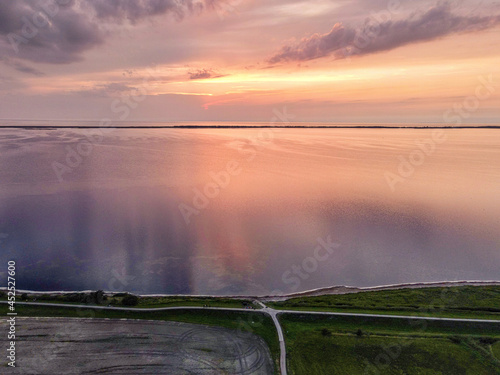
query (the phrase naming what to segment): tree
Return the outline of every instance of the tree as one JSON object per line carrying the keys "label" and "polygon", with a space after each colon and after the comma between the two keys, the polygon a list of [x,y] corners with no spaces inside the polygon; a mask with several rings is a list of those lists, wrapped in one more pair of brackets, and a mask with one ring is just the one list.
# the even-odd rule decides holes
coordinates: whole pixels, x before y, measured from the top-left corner
{"label": "tree", "polygon": [[104,292],[101,290],[97,290],[99,291],[93,292],[91,294],[91,299],[93,303],[100,304],[103,302],[104,296]]}
{"label": "tree", "polygon": [[129,294],[127,294],[122,300],[122,304],[125,306],[134,306],[138,304],[139,300],[139,299],[137,296]]}
{"label": "tree", "polygon": [[358,329],[356,333],[356,334],[358,337],[362,337],[364,333],[363,332],[361,329]]}

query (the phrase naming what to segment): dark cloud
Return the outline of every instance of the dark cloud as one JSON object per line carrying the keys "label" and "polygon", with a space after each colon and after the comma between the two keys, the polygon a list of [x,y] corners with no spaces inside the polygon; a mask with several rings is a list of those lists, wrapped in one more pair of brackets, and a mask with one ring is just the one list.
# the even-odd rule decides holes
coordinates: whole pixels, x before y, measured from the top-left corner
{"label": "dark cloud", "polygon": [[[20,0],[18,1],[1,2],[0,9],[0,40],[4,43],[0,43],[0,55],[9,56],[36,62],[55,63],[68,63],[81,60],[81,53],[101,43],[105,40],[100,29],[87,14],[81,13],[79,9],[75,4],[63,5],[63,1],[40,2]],[[51,4],[53,8],[42,8],[41,4]],[[7,24],[2,22],[7,19]]]}
{"label": "dark cloud", "polygon": [[36,76],[43,76],[46,74],[36,69],[16,60],[8,58],[9,57],[0,57],[0,61],[4,63],[4,64],[13,68],[17,70],[18,71]]}
{"label": "dark cloud", "polygon": [[0,56],[8,56],[31,61],[55,64],[71,63],[83,59],[83,53],[105,42],[107,26],[127,22],[134,24],[145,18],[167,14],[171,14],[178,19],[182,19],[186,14],[199,12],[205,9],[212,8],[214,3],[219,0],[91,0],[49,0],[45,1],[17,0],[15,1],[0,1]]}
{"label": "dark cloud", "polygon": [[189,78],[192,80],[202,79],[215,78],[224,77],[225,75],[218,73],[212,69],[199,69],[196,71],[192,72],[188,72]]}
{"label": "dark cloud", "polygon": [[101,97],[110,97],[119,96],[126,93],[130,93],[135,92],[137,88],[124,83],[119,83],[115,82],[106,84],[98,85],[88,88],[83,88],[80,90],[74,92],[83,96],[96,97],[96,96]]}
{"label": "dark cloud", "polygon": [[280,51],[269,59],[269,63],[274,64],[291,61],[306,61],[332,55],[335,59],[341,59],[353,55],[365,55],[394,49],[409,44],[434,40],[452,34],[479,31],[494,27],[500,24],[500,16],[462,16],[454,14],[451,10],[449,3],[442,3],[433,7],[425,13],[411,13],[407,19],[398,21],[388,20],[384,22],[377,21],[375,17],[369,18],[360,29],[357,29],[337,23],[328,34],[314,34],[297,42],[283,46]]}
{"label": "dark cloud", "polygon": [[102,19],[114,20],[116,22],[128,21],[132,23],[135,23],[144,18],[169,13],[173,14],[176,18],[181,19],[188,13],[201,11],[207,7],[206,2],[212,3],[214,0],[201,1],[185,0],[121,0],[115,1],[111,0],[94,0],[85,4],[94,11],[97,18]]}

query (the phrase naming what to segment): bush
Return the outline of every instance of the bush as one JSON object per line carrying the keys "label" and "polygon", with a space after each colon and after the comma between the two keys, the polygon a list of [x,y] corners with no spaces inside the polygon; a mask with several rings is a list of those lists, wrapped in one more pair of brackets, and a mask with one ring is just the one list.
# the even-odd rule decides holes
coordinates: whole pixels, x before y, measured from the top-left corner
{"label": "bush", "polygon": [[356,334],[358,337],[362,337],[364,333],[363,332],[361,329],[358,329],[356,333]]}
{"label": "bush", "polygon": [[491,345],[495,344],[498,340],[498,339],[490,337],[481,337],[479,340],[480,343],[484,345]]}
{"label": "bush", "polygon": [[456,344],[461,344],[463,340],[463,338],[459,336],[451,336],[450,335],[449,340],[452,342]]}
{"label": "bush", "polygon": [[93,292],[91,294],[91,299],[93,303],[97,304],[101,304],[103,301],[104,294],[102,290],[97,290],[99,291]]}
{"label": "bush", "polygon": [[330,337],[332,335],[331,331],[325,328],[323,330],[322,328],[321,334],[325,337]]}
{"label": "bush", "polygon": [[122,300],[122,305],[127,306],[135,306],[138,304],[139,300],[139,299],[137,296],[129,294],[127,294]]}

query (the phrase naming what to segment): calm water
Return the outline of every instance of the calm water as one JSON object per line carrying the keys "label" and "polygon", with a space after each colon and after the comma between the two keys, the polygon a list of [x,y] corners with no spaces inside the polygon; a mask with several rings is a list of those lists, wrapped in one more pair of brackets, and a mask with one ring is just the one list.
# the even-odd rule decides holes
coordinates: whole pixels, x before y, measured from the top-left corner
{"label": "calm water", "polygon": [[[0,131],[0,265],[14,258],[18,262],[17,288],[40,290],[73,290],[88,289],[123,290],[145,293],[220,294],[266,294],[276,290],[285,293],[333,285],[369,286],[392,283],[470,279],[475,280],[500,279],[500,130],[446,130],[442,139],[430,146],[433,130],[350,129],[215,130],[211,129],[181,130],[112,130],[102,137],[83,130],[4,130]],[[427,155],[419,151],[418,141],[427,144]],[[319,247],[322,240],[336,245]],[[408,164],[410,154],[414,165]]]}

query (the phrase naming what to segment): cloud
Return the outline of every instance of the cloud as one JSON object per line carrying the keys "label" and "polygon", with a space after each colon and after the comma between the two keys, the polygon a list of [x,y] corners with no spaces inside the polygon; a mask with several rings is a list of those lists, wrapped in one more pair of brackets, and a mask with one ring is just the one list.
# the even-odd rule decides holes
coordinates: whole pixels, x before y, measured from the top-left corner
{"label": "cloud", "polygon": [[13,68],[17,70],[18,71],[36,76],[45,76],[45,73],[42,72],[23,63],[7,57],[0,57],[0,61],[4,63],[4,64]]}
{"label": "cloud", "polygon": [[217,78],[224,77],[225,75],[218,73],[212,69],[199,69],[193,72],[188,72],[189,78],[192,80],[204,79],[213,78]]}
{"label": "cloud", "polygon": [[143,19],[150,17],[171,14],[177,19],[182,19],[185,15],[213,8],[213,4],[219,0],[96,0],[89,1],[75,0],[49,0],[41,2],[28,0],[18,0],[14,1],[0,1],[0,56],[9,56],[30,61],[54,64],[65,64],[83,60],[83,53],[104,43],[109,30],[109,25],[117,25],[127,22],[133,25]]}
{"label": "cloud", "polygon": [[182,19],[188,13],[198,12],[203,10],[215,0],[200,1],[186,0],[121,0],[117,1],[103,0],[94,0],[85,4],[94,11],[97,18],[102,19],[112,20],[116,22],[121,22],[128,21],[133,24],[145,18],[170,13],[174,15],[177,19]]}
{"label": "cloud", "polygon": [[0,55],[6,55],[35,62],[56,63],[68,63],[81,60],[81,53],[104,42],[103,35],[98,25],[93,22],[89,16],[83,13],[73,4],[63,6],[55,5],[57,7],[45,10],[39,7],[42,3],[25,0],[0,2],[0,43]]}
{"label": "cloud", "polygon": [[80,90],[73,92],[82,96],[95,97],[111,97],[120,96],[125,93],[131,93],[136,91],[137,89],[136,87],[130,86],[124,83],[119,83],[115,82],[106,84],[96,85],[90,88],[83,88]]}
{"label": "cloud", "polygon": [[452,14],[449,3],[440,3],[424,13],[412,13],[406,20],[378,22],[374,17],[369,18],[359,30],[339,23],[335,24],[331,31],[326,34],[314,34],[297,42],[283,46],[280,51],[267,60],[270,64],[274,64],[292,61],[306,61],[329,56],[339,59],[352,55],[365,55],[394,49],[402,46],[420,42],[429,41],[444,37],[453,34],[479,31],[494,27],[500,24],[500,16],[463,16]]}
{"label": "cloud", "polygon": [[6,109],[5,102],[6,99],[4,95],[7,94],[10,98],[14,97],[13,93],[22,89],[26,88],[26,83],[16,78],[11,75],[7,76],[0,74],[0,96],[2,99],[3,108],[2,106],[2,113],[4,113]]}

